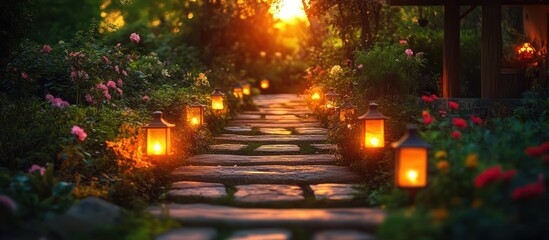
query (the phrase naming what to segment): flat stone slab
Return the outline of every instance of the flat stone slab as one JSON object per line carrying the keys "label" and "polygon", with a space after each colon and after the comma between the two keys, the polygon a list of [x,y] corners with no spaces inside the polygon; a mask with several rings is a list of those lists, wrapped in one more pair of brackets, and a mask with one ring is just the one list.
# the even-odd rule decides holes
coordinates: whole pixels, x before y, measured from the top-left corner
{"label": "flat stone slab", "polygon": [[307,122],[285,123],[279,123],[276,121],[271,121],[267,122],[251,122],[247,123],[237,122],[231,122],[230,124],[233,126],[245,127],[250,128],[254,127],[263,128],[291,128],[312,127],[320,127],[320,123],[318,122]]}
{"label": "flat stone slab", "polygon": [[310,186],[313,191],[315,196],[317,200],[323,199],[330,200],[350,200],[354,198],[353,194],[357,191],[354,189],[352,184],[335,184],[329,183],[331,184],[319,184]]}
{"label": "flat stone slab", "polygon": [[284,110],[274,110],[260,109],[263,111],[246,111],[242,112],[242,114],[251,115],[308,115],[312,114],[312,111],[308,110],[294,110],[290,109]]}
{"label": "flat stone slab", "polygon": [[[305,120],[294,115],[265,115],[265,119],[270,120]],[[310,119],[313,120],[315,119]]]}
{"label": "flat stone slab", "polygon": [[328,129],[323,128],[311,127],[304,127],[300,128],[296,128],[295,130],[299,133],[297,134],[326,134],[328,133]]}
{"label": "flat stone slab", "polygon": [[210,150],[219,151],[238,151],[243,149],[247,147],[249,145],[241,144],[219,144],[215,145],[211,145],[209,146]]}
{"label": "flat stone slab", "polygon": [[238,114],[233,118],[235,119],[244,120],[257,119],[261,119],[261,116],[259,115],[240,114]]}
{"label": "flat stone slab", "polygon": [[229,126],[224,128],[226,131],[235,132],[250,132],[252,131],[251,127],[241,126]]}
{"label": "flat stone slab", "polygon": [[325,230],[327,231],[323,231],[316,233],[313,239],[316,240],[374,240],[376,239],[374,235],[365,232],[354,230]]}
{"label": "flat stone slab", "polygon": [[171,189],[168,194],[172,197],[201,197],[205,198],[214,199],[224,197],[227,195],[224,185],[219,183],[212,183],[189,181],[181,181],[173,183]]}
{"label": "flat stone slab", "polygon": [[300,151],[300,147],[296,145],[290,144],[272,144],[268,145],[263,145],[254,150],[254,151],[261,152],[298,152]]}
{"label": "flat stone slab", "polygon": [[288,135],[292,134],[292,132],[284,128],[260,128],[259,131],[264,134],[284,135]]}
{"label": "flat stone slab", "polygon": [[242,202],[253,203],[275,202],[288,201],[295,201],[304,200],[303,191],[299,186],[291,185],[260,184],[254,184],[250,185],[240,185],[236,186],[237,190],[234,195],[235,200]]}
{"label": "flat stone slab", "polygon": [[319,150],[332,151],[338,150],[337,149],[337,145],[333,144],[310,144],[310,146]]}
{"label": "flat stone slab", "polygon": [[271,119],[273,118],[266,119],[268,118],[262,119],[242,119],[234,120],[229,124],[236,125],[243,125],[255,123],[256,124],[261,124],[259,123],[268,124],[276,123],[280,124],[282,123],[285,124],[299,124],[304,123],[302,124],[308,123],[306,124],[314,123],[318,123],[318,120],[309,118],[300,118],[296,117],[296,119]]}
{"label": "flat stone slab", "polygon": [[181,228],[179,229],[171,230],[157,237],[156,240],[179,240],[183,239],[190,240],[210,240],[215,238],[217,233],[215,229],[207,228]]}
{"label": "flat stone slab", "polygon": [[332,183],[357,183],[362,180],[358,175],[350,171],[347,167],[330,165],[298,165],[294,166],[280,165],[261,165],[259,166],[185,166],[179,167],[172,172],[172,176],[175,180],[186,181],[215,182],[229,184],[319,184],[328,181]]}
{"label": "flat stone slab", "polygon": [[327,141],[327,135],[247,135],[227,134],[223,134],[217,137],[214,137],[215,140],[231,141],[244,142],[288,142],[309,141]]}
{"label": "flat stone slab", "polygon": [[201,154],[190,157],[187,162],[194,165],[211,165],[215,166],[222,165],[228,166],[241,165],[300,165],[323,164],[335,164],[336,160],[335,156],[331,154],[322,154],[300,155],[287,155],[265,156],[248,156],[224,154]]}
{"label": "flat stone slab", "polygon": [[[365,208],[343,208],[321,209],[276,209],[254,208],[240,208],[202,204],[169,204],[170,216],[185,223],[196,224],[222,224],[234,227],[267,227],[296,226],[314,228],[330,228],[359,229],[367,231],[375,231],[378,226],[382,223],[386,215],[385,212],[379,209]],[[147,210],[154,215],[161,216],[161,207],[152,207]]]}
{"label": "flat stone slab", "polygon": [[252,230],[243,230],[234,232],[228,239],[231,240],[287,240],[291,239],[291,232],[285,229],[254,229]]}

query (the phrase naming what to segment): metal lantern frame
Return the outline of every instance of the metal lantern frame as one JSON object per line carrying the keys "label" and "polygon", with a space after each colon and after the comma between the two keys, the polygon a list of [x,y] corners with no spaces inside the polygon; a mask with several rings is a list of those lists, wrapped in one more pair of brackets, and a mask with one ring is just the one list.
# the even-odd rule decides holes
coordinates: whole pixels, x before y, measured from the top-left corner
{"label": "metal lantern frame", "polygon": [[233,93],[234,97],[236,97],[238,99],[242,99],[243,97],[243,88],[241,84],[239,83],[237,83],[233,85]]}
{"label": "metal lantern frame", "polygon": [[[421,138],[418,133],[418,129],[416,125],[409,125],[406,134],[398,141],[392,144],[392,146],[395,150],[395,186],[404,189],[418,189],[425,188],[428,184],[428,157],[430,145]],[[406,177],[411,178],[420,178],[420,183],[416,184],[411,184],[405,185],[404,182]],[[406,168],[410,168],[411,167],[415,168],[418,171],[411,170],[407,172]],[[415,177],[409,175],[414,171]]]}
{"label": "metal lantern frame", "polygon": [[[171,150],[171,131],[175,126],[175,124],[167,123],[163,118],[163,113],[160,111],[156,111],[152,114],[154,119],[146,126],[142,128],[146,130],[145,137],[145,144],[146,142],[145,151],[145,155],[152,157],[165,157],[174,153]],[[157,146],[165,148],[164,149],[163,153],[155,153]],[[159,143],[154,143],[155,139],[158,141],[164,141]],[[164,135],[159,137],[155,135]]]}
{"label": "metal lantern frame", "polygon": [[341,122],[345,122],[348,118],[346,117],[350,116],[354,116],[356,109],[354,105],[349,101],[349,97],[348,96],[344,96],[343,102],[339,107],[339,121]]}
{"label": "metal lantern frame", "polygon": [[335,88],[329,88],[329,91],[325,94],[326,104],[327,105],[325,105],[327,109],[335,109],[336,105],[337,98],[341,95],[337,93],[336,93],[334,89]]}
{"label": "metal lantern frame", "polygon": [[[192,102],[194,103],[189,104],[186,108],[186,120],[190,127],[197,127],[203,125],[204,121],[204,105],[200,104],[195,101]],[[194,120],[195,121],[194,119],[198,120],[195,124]]]}
{"label": "metal lantern frame", "polygon": [[[378,104],[374,103],[375,102],[370,102],[369,106],[369,110],[363,115],[357,119],[362,120],[361,142],[361,146],[365,149],[372,148],[381,148],[385,147],[385,122],[388,118],[386,117],[378,111]],[[379,139],[379,146],[373,146],[367,143],[368,135],[377,135],[375,133],[371,133],[373,129],[373,132],[377,132],[381,131],[381,134],[377,134],[381,139]]]}
{"label": "metal lantern frame", "polygon": [[216,88],[212,94],[210,95],[211,99],[211,107],[213,111],[222,111],[225,109],[225,105],[224,101],[225,95],[220,89]]}

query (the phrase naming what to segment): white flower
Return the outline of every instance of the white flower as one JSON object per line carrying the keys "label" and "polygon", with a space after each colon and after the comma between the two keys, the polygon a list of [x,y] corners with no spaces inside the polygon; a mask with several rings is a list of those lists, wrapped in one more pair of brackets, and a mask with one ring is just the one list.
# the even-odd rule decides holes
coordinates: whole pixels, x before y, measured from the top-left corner
{"label": "white flower", "polygon": [[161,72],[164,77],[171,77],[171,76],[168,71],[167,69],[162,69],[162,71]]}
{"label": "white flower", "polygon": [[331,76],[336,76],[343,73],[343,69],[339,65],[335,65],[331,68],[330,73]]}
{"label": "white flower", "polygon": [[200,73],[199,76],[194,79],[195,80],[194,85],[198,87],[202,86],[206,86],[206,87],[210,86],[209,82],[206,75],[204,73]]}

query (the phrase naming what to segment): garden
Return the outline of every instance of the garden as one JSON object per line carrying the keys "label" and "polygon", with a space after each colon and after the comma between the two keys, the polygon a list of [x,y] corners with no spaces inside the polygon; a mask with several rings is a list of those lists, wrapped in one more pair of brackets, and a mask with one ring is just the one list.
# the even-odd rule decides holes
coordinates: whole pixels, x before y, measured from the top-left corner
{"label": "garden", "polygon": [[0,3],[3,10],[0,50],[0,239],[543,239],[548,236],[549,186],[549,83],[547,55],[547,15],[549,6],[542,3],[502,5],[499,20],[501,24],[498,77],[499,98],[487,98],[485,54],[483,20],[489,17],[487,0],[476,6],[458,6],[459,96],[449,95],[454,77],[448,77],[449,47],[444,5],[403,3],[399,1],[263,0],[226,1],[222,0],[86,0],[82,1],[8,0]]}

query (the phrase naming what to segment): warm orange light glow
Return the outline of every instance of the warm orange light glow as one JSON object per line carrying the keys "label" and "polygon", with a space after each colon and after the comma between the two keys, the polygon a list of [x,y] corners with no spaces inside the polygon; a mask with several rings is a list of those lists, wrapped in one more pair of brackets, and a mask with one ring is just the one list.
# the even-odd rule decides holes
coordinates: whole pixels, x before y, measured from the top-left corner
{"label": "warm orange light glow", "polygon": [[364,139],[365,139],[364,143],[366,148],[376,148],[383,147],[385,146],[384,139],[384,122],[383,118],[378,120],[365,120],[364,122],[365,126],[365,134]]}
{"label": "warm orange light glow", "polygon": [[531,44],[527,42],[525,42],[518,50],[518,54],[520,55],[521,59],[532,59],[534,56],[535,50]]}
{"label": "warm orange light glow", "polygon": [[192,125],[198,125],[200,123],[198,118],[194,117],[193,117],[190,122]]}
{"label": "warm orange light glow", "polygon": [[269,81],[265,79],[263,79],[262,81],[261,79],[260,86],[262,89],[268,89],[269,87]]}
{"label": "warm orange light glow", "polygon": [[201,105],[195,104],[196,105],[187,106],[186,112],[187,122],[188,122],[190,126],[198,126],[202,124],[203,120],[203,108]]}
{"label": "warm orange light glow", "polygon": [[222,96],[212,96],[211,100],[212,102],[212,109],[215,110],[222,110],[224,109],[223,98]]}
{"label": "warm orange light glow", "polygon": [[423,148],[400,148],[397,177],[397,183],[399,187],[422,187],[426,186],[427,182],[427,149]]}
{"label": "warm orange light glow", "polygon": [[166,137],[167,139],[166,132],[169,130],[162,128],[149,128],[151,129],[147,129],[147,155],[166,155]]}
{"label": "warm orange light glow", "polygon": [[251,92],[250,85],[248,84],[244,85],[243,84],[243,88],[242,90],[243,94],[248,96],[249,94],[250,96]]}
{"label": "warm orange light glow", "polygon": [[241,99],[243,96],[243,89],[241,88],[234,88],[233,90],[233,94],[236,98]]}
{"label": "warm orange light glow", "polygon": [[[342,122],[346,121],[347,117],[347,116],[351,116],[354,115],[355,111],[355,109],[340,109],[340,121]],[[349,119],[351,119],[350,117]]]}
{"label": "warm orange light glow", "polygon": [[280,0],[280,3],[275,3],[271,6],[270,11],[275,19],[283,21],[292,23],[297,20],[301,20],[306,19],[306,14],[303,7],[302,0]]}
{"label": "warm orange light glow", "polygon": [[320,98],[320,93],[316,92],[313,92],[312,96],[311,94],[311,99],[314,100],[319,100]]}
{"label": "warm orange light glow", "polygon": [[157,143],[153,145],[153,149],[154,155],[160,155],[162,152],[162,146],[158,143]]}

